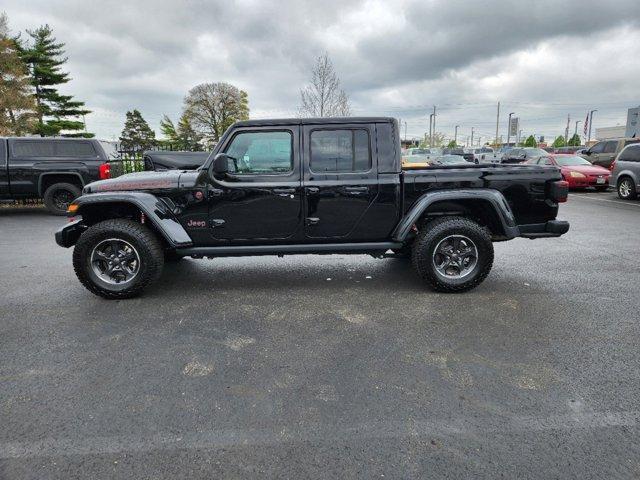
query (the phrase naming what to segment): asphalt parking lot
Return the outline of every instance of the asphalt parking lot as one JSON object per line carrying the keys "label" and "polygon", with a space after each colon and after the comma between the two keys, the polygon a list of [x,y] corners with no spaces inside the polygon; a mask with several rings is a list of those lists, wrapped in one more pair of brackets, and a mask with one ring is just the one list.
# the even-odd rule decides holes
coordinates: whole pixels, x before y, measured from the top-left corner
{"label": "asphalt parking lot", "polygon": [[612,192],[572,194],[559,215],[573,224],[564,238],[533,241],[522,239],[496,245],[495,269],[478,289],[462,295],[437,294],[425,289],[404,260],[354,256],[297,256],[185,261],[165,269],[162,280],[138,299],[106,302],[83,289],[73,274],[70,251],[56,247],[52,234],[64,219],[49,216],[39,209],[0,208],[0,478],[357,478],[477,477],[492,478],[626,478],[640,476],[640,328],[637,321],[640,302],[640,202],[621,202]]}

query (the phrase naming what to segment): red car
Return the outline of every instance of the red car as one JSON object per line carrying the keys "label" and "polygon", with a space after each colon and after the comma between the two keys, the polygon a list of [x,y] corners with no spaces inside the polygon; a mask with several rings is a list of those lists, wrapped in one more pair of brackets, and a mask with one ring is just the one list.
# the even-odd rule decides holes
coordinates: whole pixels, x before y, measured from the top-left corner
{"label": "red car", "polygon": [[526,163],[544,165],[552,165],[560,168],[564,180],[568,182],[570,188],[579,188],[594,187],[598,190],[604,191],[608,188],[611,171],[603,167],[593,165],[582,157],[571,154],[556,154],[534,159]]}

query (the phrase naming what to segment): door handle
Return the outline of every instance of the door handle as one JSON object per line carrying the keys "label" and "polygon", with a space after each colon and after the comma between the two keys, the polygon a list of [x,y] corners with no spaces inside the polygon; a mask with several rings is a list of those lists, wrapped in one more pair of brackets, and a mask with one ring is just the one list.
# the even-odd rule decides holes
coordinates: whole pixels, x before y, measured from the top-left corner
{"label": "door handle", "polygon": [[317,194],[319,192],[319,188],[317,187],[307,187],[306,190],[307,193],[312,194]]}
{"label": "door handle", "polygon": [[307,217],[305,220],[305,224],[308,226],[316,225],[319,223],[320,219],[316,217]]}
{"label": "door handle", "polygon": [[225,222],[225,220],[221,219],[211,219],[210,224],[212,229],[213,228],[220,227],[224,226]]}
{"label": "door handle", "polygon": [[295,188],[276,188],[274,189],[273,190],[274,194],[282,196],[287,196],[295,193]]}
{"label": "door handle", "polygon": [[345,187],[344,192],[349,193],[356,194],[365,193],[369,191],[369,187]]}

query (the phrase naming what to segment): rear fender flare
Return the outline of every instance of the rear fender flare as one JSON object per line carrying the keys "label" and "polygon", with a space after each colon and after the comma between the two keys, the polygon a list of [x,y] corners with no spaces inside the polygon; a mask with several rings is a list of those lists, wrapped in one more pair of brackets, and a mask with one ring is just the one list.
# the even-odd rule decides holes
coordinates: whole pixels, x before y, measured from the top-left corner
{"label": "rear fender flare", "polygon": [[157,197],[149,193],[139,192],[106,192],[84,195],[77,198],[73,203],[78,204],[78,209],[74,214],[82,216],[83,209],[92,206],[97,206],[101,204],[128,204],[137,207],[145,216],[148,222],[152,224],[172,248],[182,248],[189,247],[193,245],[192,239],[165,203]]}
{"label": "rear fender flare", "polygon": [[423,214],[432,204],[442,201],[471,200],[480,200],[487,201],[495,211],[504,231],[505,237],[510,238],[514,238],[518,236],[520,232],[516,224],[515,219],[510,207],[502,193],[497,190],[491,189],[457,189],[455,190],[443,190],[426,193],[419,198],[400,221],[392,234],[392,239],[397,242],[403,242],[409,234],[413,225],[418,221]]}

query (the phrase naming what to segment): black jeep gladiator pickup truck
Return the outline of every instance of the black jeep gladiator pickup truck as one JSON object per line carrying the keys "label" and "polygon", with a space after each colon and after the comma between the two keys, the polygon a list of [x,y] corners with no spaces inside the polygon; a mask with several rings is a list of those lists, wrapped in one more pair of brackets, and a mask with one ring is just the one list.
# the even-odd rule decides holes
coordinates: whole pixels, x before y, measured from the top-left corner
{"label": "black jeep gladiator pickup truck", "polygon": [[0,200],[12,200],[42,198],[47,209],[52,213],[58,215],[65,215],[72,200],[79,196],[84,185],[108,176],[109,171],[108,166],[109,154],[113,149],[111,144],[92,139],[50,138],[0,138]]}
{"label": "black jeep gladiator pickup truck", "polygon": [[56,233],[56,242],[63,247],[75,246],[72,263],[79,279],[88,290],[107,298],[124,298],[136,295],[159,277],[165,261],[187,256],[194,258],[257,255],[312,254],[362,254],[410,257],[418,274],[436,291],[457,292],[476,287],[489,273],[493,260],[493,242],[518,238],[558,237],[568,231],[569,223],[557,220],[558,203],[566,201],[568,188],[557,168],[534,165],[454,165],[402,171],[398,127],[395,118],[327,118],[242,121],[229,128],[203,166],[191,171],[141,172],[89,184],[69,208],[70,222]]}

